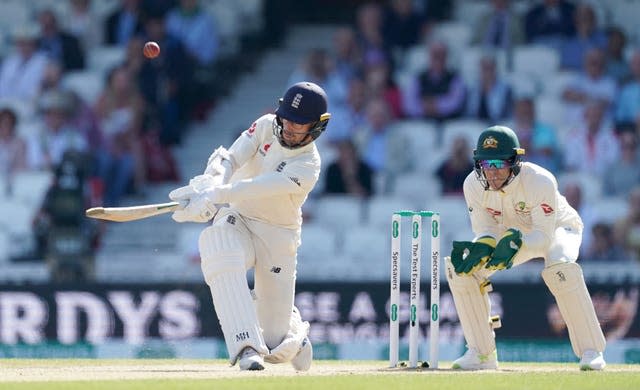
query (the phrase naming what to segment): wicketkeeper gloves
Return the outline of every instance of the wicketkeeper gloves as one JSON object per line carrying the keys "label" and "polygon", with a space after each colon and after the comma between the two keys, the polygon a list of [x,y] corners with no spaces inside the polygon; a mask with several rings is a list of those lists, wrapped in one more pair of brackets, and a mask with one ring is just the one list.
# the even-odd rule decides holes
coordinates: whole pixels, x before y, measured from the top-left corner
{"label": "wicketkeeper gloves", "polygon": [[512,228],[506,231],[498,242],[491,258],[484,267],[491,270],[500,270],[512,268],[514,257],[522,246],[522,234],[518,229]]}
{"label": "wicketkeeper gloves", "polygon": [[468,274],[473,272],[483,266],[490,258],[496,245],[496,242],[494,238],[490,236],[482,236],[474,242],[466,241],[453,241],[453,248],[451,254],[451,261],[455,271],[458,274]]}

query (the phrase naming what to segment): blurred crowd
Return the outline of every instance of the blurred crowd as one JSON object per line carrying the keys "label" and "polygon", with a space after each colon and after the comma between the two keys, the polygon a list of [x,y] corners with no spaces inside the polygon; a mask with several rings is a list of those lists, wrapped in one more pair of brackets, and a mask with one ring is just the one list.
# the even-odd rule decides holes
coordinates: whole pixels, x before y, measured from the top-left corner
{"label": "blurred crowd", "polygon": [[[514,1],[506,0],[381,0],[349,2],[354,8],[351,22],[338,26],[329,46],[312,46],[290,76],[289,84],[306,79],[318,83],[328,92],[332,117],[326,132],[318,141],[324,163],[321,180],[313,196],[346,195],[365,199],[399,193],[395,183],[404,175],[421,178],[442,197],[462,197],[462,181],[473,168],[471,157],[477,135],[489,124],[505,124],[515,129],[526,152],[525,159],[539,164],[557,175],[561,190],[586,223],[581,260],[631,261],[640,259],[640,48],[635,23],[619,23],[621,3],[640,12],[639,1],[567,0]],[[31,2],[8,0],[0,5],[7,15],[29,8],[28,24],[17,22],[4,32],[7,47],[0,47],[0,188],[3,198],[19,191],[17,178],[24,173],[50,173],[52,180],[34,220],[35,257],[73,258],[72,252],[89,255],[99,246],[100,230],[83,217],[84,209],[96,205],[117,206],[126,195],[144,197],[149,182],[178,180],[180,175],[170,148],[182,142],[192,121],[202,119],[215,101],[215,82],[225,48],[213,6],[221,2],[204,0],[39,0]],[[286,18],[284,2],[265,0],[266,26],[282,35]],[[161,55],[151,61],[142,55],[142,47],[148,39],[160,43]],[[71,267],[59,271],[91,275],[91,270],[77,271]]]}
{"label": "blurred crowd", "polygon": [[[0,5],[0,12],[26,10],[28,23],[11,23],[11,27],[4,26],[8,44],[0,62],[0,172],[2,197],[11,198],[15,180],[26,172],[49,172],[53,178],[35,217],[36,247],[31,257],[41,258],[52,252],[52,232],[64,231],[66,243],[75,233],[85,253],[97,247],[101,226],[86,226],[89,222],[83,217],[85,209],[92,206],[116,206],[121,204],[124,196],[145,196],[148,183],[179,180],[179,173],[170,147],[181,143],[190,122],[203,118],[215,100],[211,83],[214,66],[219,57],[219,44],[215,19],[204,3],[197,0],[121,0],[114,2],[83,0],[67,0],[55,2],[19,2]],[[146,41],[156,41],[161,47],[160,55],[153,59],[144,58],[142,47]]]}
{"label": "blurred crowd", "polygon": [[[290,83],[309,79],[324,87],[329,96],[332,119],[325,135],[319,139],[321,151],[330,163],[324,174],[318,195],[347,194],[362,198],[397,193],[392,179],[416,169],[415,160],[425,157],[411,152],[413,143],[419,143],[421,123],[434,128],[436,148],[443,148],[430,169],[417,169],[417,173],[439,186],[441,196],[462,196],[462,182],[473,167],[471,158],[475,138],[488,124],[506,124],[515,130],[526,152],[525,160],[540,164],[558,176],[561,190],[583,217],[585,226],[581,260],[631,261],[640,259],[640,93],[640,49],[636,48],[635,25],[618,25],[603,17],[616,6],[617,2],[550,0],[531,2],[501,0],[456,2],[436,1],[389,0],[359,3],[351,24],[338,28],[330,48],[312,48],[290,77]],[[449,124],[456,122],[476,126],[459,135],[448,134]],[[415,124],[414,130],[402,131],[402,123]]]}
{"label": "blurred crowd", "polygon": [[[5,165],[9,173],[24,169],[40,170],[52,169],[60,163],[66,151],[87,152],[92,158],[92,176],[101,181],[103,204],[110,206],[117,205],[126,192],[144,193],[147,180],[175,179],[175,172],[153,172],[158,167],[150,166],[147,156],[152,148],[179,144],[186,123],[199,105],[205,104],[210,97],[203,93],[206,86],[200,85],[194,77],[198,70],[210,67],[216,59],[217,44],[213,19],[195,0],[165,1],[123,0],[112,13],[101,20],[91,13],[90,0],[69,0],[70,12],[61,19],[51,7],[37,10],[34,24],[18,26],[9,34],[15,50],[10,50],[0,66],[0,100],[9,103],[2,113],[3,141],[2,158],[9,162]],[[101,46],[123,48],[124,59],[105,72],[103,85],[95,101],[87,101],[75,90],[64,85],[63,81],[68,73],[85,69],[89,51]],[[142,45],[149,40],[158,42],[162,49],[159,58],[151,60],[142,57]],[[25,130],[21,135],[16,113],[11,107],[34,113],[33,117],[20,119],[42,128]]]}

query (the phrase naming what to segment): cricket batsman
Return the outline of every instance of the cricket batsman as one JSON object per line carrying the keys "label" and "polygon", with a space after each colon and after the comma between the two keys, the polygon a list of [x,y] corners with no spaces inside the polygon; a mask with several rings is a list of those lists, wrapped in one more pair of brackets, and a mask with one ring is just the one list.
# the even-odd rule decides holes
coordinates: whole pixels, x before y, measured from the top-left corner
{"label": "cricket batsman", "polygon": [[488,293],[492,289],[488,277],[495,272],[516,266],[534,258],[544,258],[544,267],[541,276],[555,298],[562,316],[567,325],[572,349],[580,361],[580,370],[603,370],[606,364],[603,357],[605,340],[583,277],[581,267],[576,263],[582,238],[583,225],[580,217],[559,192],[556,179],[550,172],[535,164],[521,161],[525,152],[513,130],[503,126],[492,126],[480,133],[473,156],[475,167],[465,180],[463,188],[475,238],[471,241],[454,241],[451,256],[445,260],[446,274],[463,330],[468,349],[463,356],[454,361],[453,369],[498,369],[497,353]]}
{"label": "cricket batsman", "polygon": [[[274,114],[267,114],[257,119],[228,149],[220,147],[210,156],[204,174],[195,177],[185,186],[174,190],[168,195],[172,200],[187,203],[185,207],[174,212],[172,218],[178,222],[214,222],[203,230],[199,238],[199,248],[204,278],[210,289],[232,365],[239,361],[239,370],[263,370],[265,361],[272,363],[290,362],[297,371],[309,370],[312,360],[312,346],[308,339],[309,323],[303,322],[294,304],[297,256],[297,249],[300,244],[302,217],[301,207],[319,178],[321,160],[314,142],[326,128],[331,115],[327,111],[327,96],[322,88],[312,82],[302,82],[289,87]],[[254,290],[250,291],[245,272],[254,268]]]}

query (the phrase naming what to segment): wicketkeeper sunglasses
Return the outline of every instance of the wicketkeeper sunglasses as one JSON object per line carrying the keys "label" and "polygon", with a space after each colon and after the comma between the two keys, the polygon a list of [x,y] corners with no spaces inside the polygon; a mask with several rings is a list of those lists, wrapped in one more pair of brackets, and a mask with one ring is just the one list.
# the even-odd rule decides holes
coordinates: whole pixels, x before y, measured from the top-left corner
{"label": "wicketkeeper sunglasses", "polygon": [[481,160],[479,161],[479,165],[484,169],[497,168],[495,169],[507,168],[511,167],[510,161],[506,160],[496,159],[492,159],[490,160]]}

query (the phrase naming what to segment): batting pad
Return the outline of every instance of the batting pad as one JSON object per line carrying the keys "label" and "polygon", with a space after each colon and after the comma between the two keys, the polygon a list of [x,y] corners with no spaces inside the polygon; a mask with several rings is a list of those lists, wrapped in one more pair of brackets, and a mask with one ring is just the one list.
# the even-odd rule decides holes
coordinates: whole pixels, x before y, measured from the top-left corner
{"label": "batting pad", "polygon": [[290,322],[290,329],[282,342],[277,346],[271,350],[270,354],[265,356],[265,361],[272,363],[282,363],[291,361],[301,349],[304,338],[308,335],[310,326],[307,321],[302,321],[301,317],[297,308],[294,307]]}
{"label": "batting pad", "polygon": [[487,355],[494,352],[496,347],[493,329],[493,321],[490,315],[490,310],[491,306],[488,294],[490,288],[488,284],[479,282],[473,275],[463,275],[461,276],[456,273],[449,257],[445,257],[445,262],[447,278],[468,347],[476,349],[480,354]]}
{"label": "batting pad", "polygon": [[554,265],[544,269],[541,274],[543,279],[555,298],[562,316],[567,326],[573,351],[580,358],[586,350],[592,350],[603,353],[606,343],[605,338],[601,329],[589,294],[583,276],[581,268],[577,263],[568,262]]}
{"label": "batting pad", "polygon": [[261,354],[266,356],[269,352],[263,339],[253,300],[247,282],[243,256],[244,252],[241,245],[242,240],[238,231],[222,226],[212,226],[204,230],[200,237],[199,243],[202,260],[202,271],[211,291],[214,305],[224,336],[228,351],[231,365],[235,364],[239,354],[246,346],[251,347]]}

